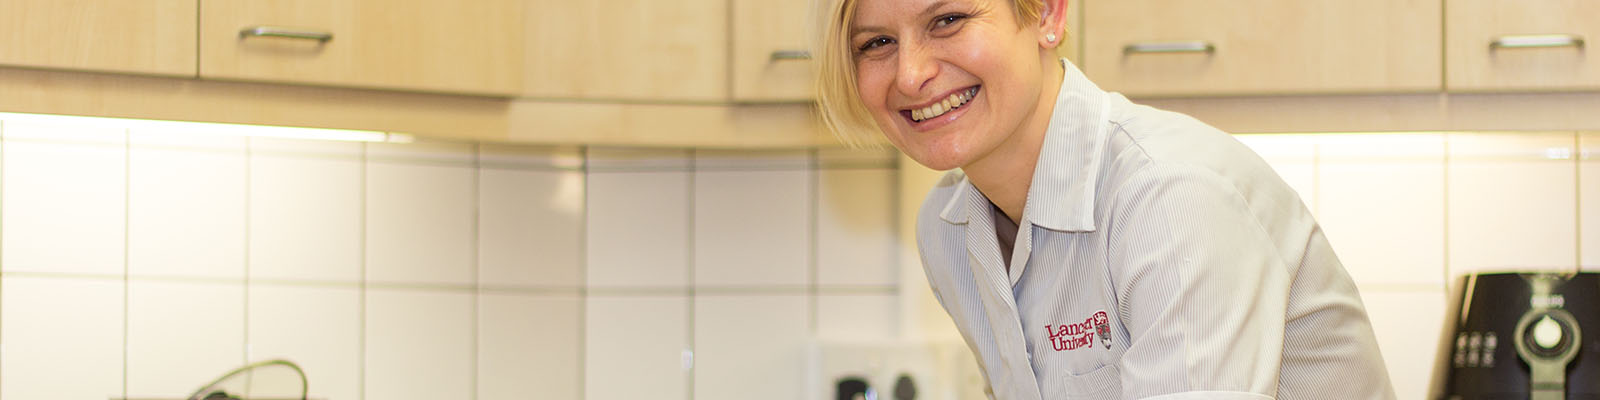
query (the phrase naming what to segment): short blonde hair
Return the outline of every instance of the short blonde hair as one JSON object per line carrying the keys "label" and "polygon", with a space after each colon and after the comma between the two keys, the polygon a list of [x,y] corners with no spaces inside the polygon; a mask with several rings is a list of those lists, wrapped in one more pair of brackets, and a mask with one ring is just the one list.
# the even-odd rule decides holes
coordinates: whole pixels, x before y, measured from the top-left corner
{"label": "short blonde hair", "polygon": [[[817,39],[813,47],[817,49],[815,85],[816,102],[824,126],[832,132],[842,142],[853,147],[859,147],[874,142],[873,138],[881,134],[859,95],[857,88],[854,54],[854,49],[850,42],[850,26],[855,16],[858,0],[820,0],[833,5],[822,9]],[[1011,0],[1019,26],[1028,26],[1039,21],[1045,9],[1044,0]]]}

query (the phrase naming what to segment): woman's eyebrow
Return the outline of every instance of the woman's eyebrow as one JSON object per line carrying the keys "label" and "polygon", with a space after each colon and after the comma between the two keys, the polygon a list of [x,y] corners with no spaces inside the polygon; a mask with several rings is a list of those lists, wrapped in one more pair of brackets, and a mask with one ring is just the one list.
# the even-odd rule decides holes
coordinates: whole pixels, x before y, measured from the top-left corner
{"label": "woman's eyebrow", "polygon": [[[879,33],[887,33],[892,31],[886,27],[873,25],[865,26],[852,26],[849,32],[849,36],[853,37],[862,33],[872,32]],[[932,3],[925,7],[917,16],[926,16],[933,13],[938,9],[951,2],[951,0],[940,0]]]}

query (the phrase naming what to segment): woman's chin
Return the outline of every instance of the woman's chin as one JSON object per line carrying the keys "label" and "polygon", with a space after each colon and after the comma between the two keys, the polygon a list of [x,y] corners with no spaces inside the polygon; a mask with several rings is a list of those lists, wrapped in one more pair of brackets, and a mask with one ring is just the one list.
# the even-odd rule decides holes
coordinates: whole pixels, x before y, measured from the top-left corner
{"label": "woman's chin", "polygon": [[901,148],[902,152],[915,161],[925,167],[935,170],[944,171],[962,167],[971,161],[968,152],[958,147],[929,146],[912,149]]}

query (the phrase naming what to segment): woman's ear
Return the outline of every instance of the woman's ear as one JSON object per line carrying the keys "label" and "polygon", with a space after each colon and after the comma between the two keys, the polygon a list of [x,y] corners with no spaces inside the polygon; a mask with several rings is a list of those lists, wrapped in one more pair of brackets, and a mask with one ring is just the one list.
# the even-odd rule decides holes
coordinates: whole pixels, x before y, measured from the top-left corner
{"label": "woman's ear", "polygon": [[1042,0],[1045,6],[1039,22],[1040,26],[1039,42],[1044,48],[1054,48],[1064,40],[1067,20],[1067,9],[1070,0]]}

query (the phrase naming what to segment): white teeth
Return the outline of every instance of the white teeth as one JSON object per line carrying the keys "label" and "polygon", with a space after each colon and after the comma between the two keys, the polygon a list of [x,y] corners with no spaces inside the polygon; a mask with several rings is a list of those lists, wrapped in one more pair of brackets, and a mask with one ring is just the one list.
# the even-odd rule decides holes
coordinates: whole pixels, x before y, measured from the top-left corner
{"label": "white teeth", "polygon": [[940,116],[950,111],[961,107],[971,100],[976,94],[978,88],[975,87],[965,91],[953,94],[949,97],[924,108],[911,110],[912,118],[914,122],[919,122]]}

